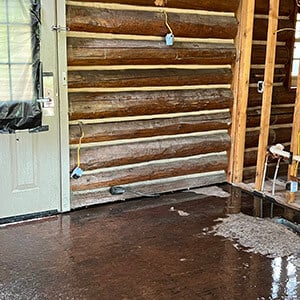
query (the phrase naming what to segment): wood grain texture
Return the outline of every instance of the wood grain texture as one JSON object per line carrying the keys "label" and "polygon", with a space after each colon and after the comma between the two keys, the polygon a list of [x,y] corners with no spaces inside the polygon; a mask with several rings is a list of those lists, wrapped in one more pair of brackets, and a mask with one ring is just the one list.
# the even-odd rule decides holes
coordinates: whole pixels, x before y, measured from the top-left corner
{"label": "wood grain texture", "polygon": [[[223,12],[235,12],[237,9],[240,0],[221,1],[216,5],[215,0],[203,0],[199,1],[191,0],[168,0],[166,7],[173,8],[192,9],[203,10]],[[93,2],[112,3],[125,4],[129,5],[146,6],[155,6],[155,0],[98,0],[74,0],[80,2]]]}
{"label": "wood grain texture", "polygon": [[[279,10],[281,16],[289,16],[294,13],[295,5],[295,1],[293,0],[283,0],[285,1],[280,1],[280,5]],[[263,14],[268,15],[269,7],[269,2],[265,0],[256,0],[255,13],[258,14]]]}
{"label": "wood grain texture", "polygon": [[[263,81],[264,79],[264,69],[261,69],[251,68],[250,77],[250,83],[256,83],[259,81]],[[284,82],[286,78],[288,75],[285,68],[276,68],[274,72],[273,82]]]}
{"label": "wood grain texture", "polygon": [[[179,157],[184,157],[214,152],[218,152],[228,150],[230,146],[230,139],[227,133],[217,133],[215,134],[211,134],[198,136],[176,137],[160,140],[139,141],[114,145],[102,145],[81,149],[81,168],[84,170],[91,170],[106,167],[118,166],[149,161],[153,160],[174,158]],[[73,169],[77,163],[77,150],[73,148],[70,152],[70,168]]]}
{"label": "wood grain texture", "polygon": [[237,19],[239,22],[238,34],[235,42],[239,53],[238,58],[234,67],[234,78],[233,83],[234,101],[232,109],[231,146],[228,173],[228,182],[242,182],[243,164],[244,157],[243,156],[245,146],[246,116],[249,88],[249,81],[251,65],[252,39],[253,35],[254,14],[255,0],[250,0],[248,1],[241,1],[237,14]]}
{"label": "wood grain texture", "polygon": [[89,175],[83,175],[80,179],[71,181],[71,185],[72,191],[85,190],[89,190],[103,187],[128,184],[141,181],[145,181],[186,175],[198,173],[202,173],[223,170],[227,168],[227,154],[213,154],[215,155],[193,158],[186,160],[171,161],[167,163],[154,162],[144,165],[130,166],[132,167],[110,170],[101,169],[101,172]]}
{"label": "wood grain texture", "polygon": [[103,88],[124,87],[133,87],[156,86],[169,86],[196,85],[219,84],[226,84],[231,83],[232,77],[231,69],[198,69],[194,70],[188,69],[171,69],[130,70],[106,70],[98,71],[100,70],[82,71],[68,71],[68,88],[99,87]]}
{"label": "wood grain texture", "polygon": [[[254,20],[254,24],[253,39],[256,40],[267,40],[268,19],[255,18]],[[278,32],[277,40],[280,41],[286,41],[294,37],[295,32],[290,30],[284,30],[286,31],[282,31]],[[278,30],[280,30],[286,28],[294,28],[294,20],[290,19],[286,20],[279,20],[278,23]]]}
{"label": "wood grain texture", "polygon": [[[224,129],[228,129],[230,125],[231,121],[229,112],[222,113],[210,114],[171,118],[129,121],[109,123],[85,124],[82,126],[85,134],[84,138],[81,142],[86,143],[106,141],[123,139],[127,139],[165,135],[171,135],[188,133]],[[81,135],[80,129],[78,125],[70,125],[70,144],[78,143],[78,141]]]}
{"label": "wood grain texture", "polygon": [[270,113],[271,112],[272,100],[273,86],[274,68],[276,57],[276,46],[277,36],[276,32],[278,24],[279,6],[280,0],[269,0],[269,13],[268,26],[267,43],[265,64],[264,83],[265,85],[263,94],[262,105],[262,110],[260,126],[260,131],[258,149],[258,153],[256,173],[255,188],[257,190],[261,190],[263,179],[263,174],[265,157],[267,149],[269,133]]}
{"label": "wood grain texture", "polygon": [[[292,124],[293,122],[293,107],[282,107],[278,108],[274,107],[276,108],[272,108],[270,119],[270,125],[288,124]],[[261,110],[262,109],[258,108],[254,110],[248,110],[247,113],[247,128],[256,127],[260,125]]]}
{"label": "wood grain texture", "polygon": [[[277,129],[270,128],[268,139],[268,145],[273,145],[279,143],[285,143],[290,142],[291,136],[291,128],[275,128]],[[246,148],[250,148],[257,147],[258,145],[258,140],[260,132],[259,128],[256,129],[258,130],[252,130],[247,132],[246,135]]]}
{"label": "wood grain texture", "polygon": [[[95,8],[76,6],[67,6],[67,26],[73,31],[78,31],[120,34],[137,35],[164,36],[170,31],[165,24],[165,18],[164,13],[157,12],[128,10],[114,10]],[[175,37],[210,38],[233,39],[237,32],[237,23],[234,17],[214,16],[193,14],[175,13],[168,13],[168,22],[173,31]]]}
{"label": "wood grain texture", "polygon": [[[282,86],[280,87],[273,87],[273,91],[272,100],[273,105],[278,104],[292,104],[295,102],[295,98],[296,94],[295,90],[290,90]],[[257,92],[257,88],[250,88],[249,91],[249,96],[248,107],[252,107],[259,106],[262,104],[262,94],[261,94]]]}
{"label": "wood grain texture", "polygon": [[207,43],[200,43],[196,42],[192,43],[176,42],[172,47],[166,46],[165,41],[146,41],[124,40],[91,39],[83,38],[68,38],[67,42],[68,46],[68,66],[91,65],[144,65],[175,64],[189,64],[212,65],[233,64],[235,57],[235,50],[234,45],[229,44]]}
{"label": "wood grain texture", "polygon": [[99,118],[132,116],[187,112],[214,109],[219,109],[228,108],[233,99],[233,95],[230,89],[198,89],[194,90],[179,90],[159,91],[137,92],[105,93],[69,93],[69,116],[70,120]]}
{"label": "wood grain texture", "polygon": [[[218,183],[225,182],[226,180],[225,172],[220,172],[216,173],[212,172],[211,174],[209,173],[200,174],[199,176],[187,177],[186,176],[180,177],[173,177],[168,180],[157,180],[142,182],[138,184],[131,185],[125,186],[130,188],[136,191],[148,194],[159,193],[164,193],[169,192],[202,186],[210,185]],[[122,200],[136,198],[141,196],[130,193],[126,193],[122,195],[112,196],[109,192],[109,188],[105,188],[107,189],[103,189],[92,191],[94,190],[79,193],[73,192],[72,194],[71,207],[74,209],[80,207],[109,202]]]}
{"label": "wood grain texture", "polygon": [[[252,46],[252,50],[251,63],[254,64],[265,64],[266,50],[266,46],[264,45],[254,45]],[[275,63],[278,64],[288,64],[290,60],[290,57],[291,53],[288,47],[286,46],[277,46],[276,49]]]}

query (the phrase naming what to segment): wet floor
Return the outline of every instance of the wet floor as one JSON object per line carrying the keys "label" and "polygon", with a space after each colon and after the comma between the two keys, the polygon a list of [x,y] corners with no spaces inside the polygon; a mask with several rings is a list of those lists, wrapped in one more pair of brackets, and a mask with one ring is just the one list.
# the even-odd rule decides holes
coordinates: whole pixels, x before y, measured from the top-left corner
{"label": "wet floor", "polygon": [[222,187],[232,193],[227,197],[205,196],[189,192],[182,192],[164,195],[157,199],[145,199],[95,207],[53,217],[0,228],[0,299],[300,299],[300,269],[293,263],[297,257],[290,257],[270,259],[261,255],[245,252],[235,248],[232,242],[223,238],[204,233],[206,228],[215,225],[214,220],[228,213],[244,212],[253,215],[278,215],[295,221],[299,215],[282,207],[259,201],[235,188],[232,192],[228,186]]}

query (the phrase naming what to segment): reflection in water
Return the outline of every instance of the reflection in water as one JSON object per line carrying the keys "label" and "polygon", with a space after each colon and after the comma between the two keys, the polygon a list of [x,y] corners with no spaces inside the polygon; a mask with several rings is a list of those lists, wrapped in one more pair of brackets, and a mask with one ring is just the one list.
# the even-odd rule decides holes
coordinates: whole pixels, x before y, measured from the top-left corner
{"label": "reflection in water", "polygon": [[280,257],[276,257],[278,258],[274,258],[272,262],[272,271],[273,269],[272,276],[273,280],[272,285],[272,299],[274,299],[278,298],[280,287],[280,280],[282,264],[282,258]]}
{"label": "reflection in water", "polygon": [[298,299],[297,286],[297,271],[296,266],[291,263],[293,262],[288,261],[287,266],[287,271],[288,281],[286,287],[286,293],[288,297],[288,299]]}
{"label": "reflection in water", "polygon": [[273,278],[272,287],[272,299],[280,299],[284,294],[285,298],[283,299],[298,299],[297,282],[297,270],[296,266],[292,263],[290,259],[278,257],[273,259],[272,264],[272,280]]}

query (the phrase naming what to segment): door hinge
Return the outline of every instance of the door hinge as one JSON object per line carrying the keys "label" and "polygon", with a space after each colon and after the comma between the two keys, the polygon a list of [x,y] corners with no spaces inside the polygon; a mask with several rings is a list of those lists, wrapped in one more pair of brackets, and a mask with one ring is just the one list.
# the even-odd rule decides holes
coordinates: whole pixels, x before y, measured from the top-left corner
{"label": "door hinge", "polygon": [[69,31],[70,29],[69,27],[65,27],[58,25],[52,25],[51,28],[52,31],[58,31],[56,32],[65,31]]}

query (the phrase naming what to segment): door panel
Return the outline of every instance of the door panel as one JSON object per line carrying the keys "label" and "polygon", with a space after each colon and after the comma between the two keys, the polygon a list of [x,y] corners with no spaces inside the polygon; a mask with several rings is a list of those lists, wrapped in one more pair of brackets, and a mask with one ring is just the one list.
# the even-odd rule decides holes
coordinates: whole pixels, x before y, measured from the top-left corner
{"label": "door panel", "polygon": [[[0,218],[4,218],[14,216],[34,213],[53,210],[60,210],[61,201],[60,198],[61,193],[60,184],[60,154],[59,131],[58,89],[56,84],[57,80],[57,54],[56,32],[51,30],[51,26],[56,23],[56,4],[54,0],[42,0],[41,5],[41,60],[43,63],[43,70],[48,74],[53,72],[53,100],[56,105],[46,108],[43,114],[43,125],[49,125],[49,131],[34,133],[30,133],[26,130],[19,131],[14,134],[1,134],[0,137],[0,200]],[[49,83],[46,88],[49,90]]]}

